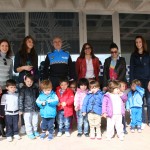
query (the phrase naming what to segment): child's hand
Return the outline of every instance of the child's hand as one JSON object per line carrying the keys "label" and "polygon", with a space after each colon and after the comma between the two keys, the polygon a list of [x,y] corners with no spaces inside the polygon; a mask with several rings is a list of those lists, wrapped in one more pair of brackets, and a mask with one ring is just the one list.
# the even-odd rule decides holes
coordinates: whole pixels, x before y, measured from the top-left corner
{"label": "child's hand", "polygon": [[61,106],[61,103],[59,101],[58,106]]}
{"label": "child's hand", "polygon": [[66,102],[62,102],[61,104],[64,108],[66,106]]}
{"label": "child's hand", "polygon": [[130,112],[130,109],[125,110],[128,112]]}
{"label": "child's hand", "polygon": [[85,116],[86,115],[85,111],[83,114],[82,112],[82,116]]}
{"label": "child's hand", "polygon": [[75,107],[75,111],[78,111],[78,107],[76,105]]}
{"label": "child's hand", "polygon": [[43,101],[42,104],[44,107],[46,105],[46,101]]}
{"label": "child's hand", "polygon": [[46,101],[49,103],[52,101],[49,99]]}
{"label": "child's hand", "polygon": [[102,116],[102,117],[107,118],[107,114],[105,112]]}
{"label": "child's hand", "polygon": [[19,112],[19,115],[22,115],[23,113],[24,112]]}

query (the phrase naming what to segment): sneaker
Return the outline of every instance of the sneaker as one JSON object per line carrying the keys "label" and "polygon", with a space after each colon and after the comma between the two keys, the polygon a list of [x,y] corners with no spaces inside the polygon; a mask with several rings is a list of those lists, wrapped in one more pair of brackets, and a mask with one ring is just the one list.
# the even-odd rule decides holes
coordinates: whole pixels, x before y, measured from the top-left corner
{"label": "sneaker", "polygon": [[34,134],[30,134],[29,136],[28,134],[28,138],[33,139],[31,140],[35,139],[35,138]]}
{"label": "sneaker", "polygon": [[128,133],[125,129],[124,134],[128,134]]}
{"label": "sneaker", "polygon": [[57,137],[61,137],[62,136],[62,132],[58,132]]}
{"label": "sneaker", "polygon": [[96,136],[97,140],[101,140],[102,139],[101,135],[98,135]]}
{"label": "sneaker", "polygon": [[85,135],[84,133],[85,137],[89,137],[89,133],[85,133]]}
{"label": "sneaker", "polygon": [[51,133],[50,135],[49,133],[48,138],[49,141],[53,139],[53,135]]}
{"label": "sneaker", "polygon": [[69,132],[65,132],[66,137],[70,137],[70,133]]}
{"label": "sneaker", "polygon": [[42,132],[40,136],[40,139],[44,139],[46,137],[46,133],[44,132]]}
{"label": "sneaker", "polygon": [[78,133],[77,136],[77,137],[81,137],[82,135],[82,133]]}
{"label": "sneaker", "polygon": [[120,141],[124,141],[124,137],[122,136],[119,137]]}
{"label": "sneaker", "polygon": [[21,125],[20,132],[21,134],[25,134],[26,133],[24,124],[22,127]]}
{"label": "sneaker", "polygon": [[90,135],[90,139],[95,139],[95,135],[93,134],[94,135]]}
{"label": "sneaker", "polygon": [[145,127],[147,125],[144,123],[142,123],[141,127],[142,131]]}
{"label": "sneaker", "polygon": [[12,142],[12,137],[7,137],[7,141],[10,142]]}
{"label": "sneaker", "polygon": [[18,140],[20,140],[22,138],[18,135],[14,135],[13,137]]}
{"label": "sneaker", "polygon": [[143,131],[140,129],[137,130],[139,134],[140,133]]}
{"label": "sneaker", "polygon": [[39,137],[40,136],[39,132],[35,131],[34,134],[35,137]]}
{"label": "sneaker", "polygon": [[133,129],[131,129],[131,133],[134,133],[136,131]]}

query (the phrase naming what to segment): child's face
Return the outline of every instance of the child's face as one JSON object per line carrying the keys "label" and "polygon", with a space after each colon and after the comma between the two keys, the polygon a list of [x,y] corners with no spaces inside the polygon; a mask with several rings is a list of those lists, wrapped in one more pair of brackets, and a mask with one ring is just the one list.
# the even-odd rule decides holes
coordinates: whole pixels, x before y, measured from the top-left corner
{"label": "child's face", "polygon": [[132,84],[131,85],[131,90],[135,91],[136,89],[136,84],[134,83]]}
{"label": "child's face", "polygon": [[93,93],[95,93],[100,89],[96,87],[92,87],[91,89],[90,87],[90,91]]}
{"label": "child's face", "polygon": [[31,87],[33,85],[33,81],[29,78],[26,78],[24,81],[26,86],[29,87]]}
{"label": "child's face", "polygon": [[16,86],[11,86],[11,85],[5,88],[11,93],[15,93],[16,89]]}
{"label": "child's face", "polygon": [[80,85],[80,89],[83,91],[87,90],[87,86],[85,85]]}
{"label": "child's face", "polygon": [[119,94],[120,93],[120,89],[119,88],[115,88],[113,91],[113,94]]}
{"label": "child's face", "polygon": [[125,91],[126,87],[127,86],[123,83],[121,83],[120,86],[120,91],[123,92]]}
{"label": "child's face", "polygon": [[71,84],[70,87],[75,93],[76,90],[76,86],[73,84]]}
{"label": "child's face", "polygon": [[43,89],[44,94],[48,95],[48,93],[49,95],[52,89]]}
{"label": "child's face", "polygon": [[62,82],[60,85],[60,86],[62,90],[66,90],[67,89],[69,84],[66,82]]}

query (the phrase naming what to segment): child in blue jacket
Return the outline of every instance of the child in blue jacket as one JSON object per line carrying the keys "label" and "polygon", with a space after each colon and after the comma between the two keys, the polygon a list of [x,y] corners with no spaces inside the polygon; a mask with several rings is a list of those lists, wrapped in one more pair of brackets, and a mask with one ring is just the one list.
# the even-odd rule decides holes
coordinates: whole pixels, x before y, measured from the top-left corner
{"label": "child in blue jacket", "polygon": [[96,130],[96,137],[99,141],[101,138],[101,127],[100,129],[101,123],[102,106],[102,102],[103,94],[100,90],[100,86],[98,81],[91,81],[90,84],[90,91],[86,96],[84,99],[82,107],[82,114],[84,117],[87,113],[88,117],[88,118],[90,129],[90,137],[91,139],[95,139],[95,128]]}
{"label": "child in blue jacket", "polygon": [[40,85],[41,92],[39,96],[36,101],[37,104],[40,109],[40,114],[42,118],[42,121],[41,126],[42,132],[40,136],[41,139],[44,139],[46,136],[46,132],[48,129],[49,134],[48,136],[48,140],[52,140],[53,138],[54,123],[56,115],[56,108],[58,104],[58,98],[54,91],[52,91],[52,85],[51,81],[47,80],[43,80]]}
{"label": "child in blue jacket", "polygon": [[131,86],[131,90],[128,94],[128,99],[126,103],[126,109],[129,110],[130,108],[131,122],[130,124],[131,128],[131,132],[134,133],[135,131],[135,127],[137,126],[138,133],[139,132],[141,132],[142,116],[142,108],[143,102],[144,90],[141,86],[140,88],[141,84],[142,83],[138,80],[136,79],[132,81]]}

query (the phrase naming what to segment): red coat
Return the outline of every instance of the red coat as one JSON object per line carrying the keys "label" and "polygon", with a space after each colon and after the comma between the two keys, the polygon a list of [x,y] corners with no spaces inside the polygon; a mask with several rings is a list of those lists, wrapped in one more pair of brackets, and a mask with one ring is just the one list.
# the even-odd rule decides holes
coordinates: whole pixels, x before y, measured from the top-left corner
{"label": "red coat", "polygon": [[[86,64],[86,59],[85,58],[81,58],[79,56],[76,62],[76,68],[78,79],[79,80],[81,78],[85,78],[86,72],[86,67],[87,69]],[[94,70],[94,74],[96,78],[97,81],[98,79],[98,78],[100,70],[100,65],[99,60],[96,56],[95,58],[92,58],[93,68]]]}
{"label": "red coat", "polygon": [[74,95],[73,91],[69,88],[66,89],[62,95],[60,95],[60,87],[57,87],[56,92],[57,95],[60,103],[62,102],[66,102],[66,106],[64,107],[61,106],[61,105],[57,107],[59,112],[59,110],[64,110],[64,116],[67,117],[72,116],[73,115],[74,103]]}

